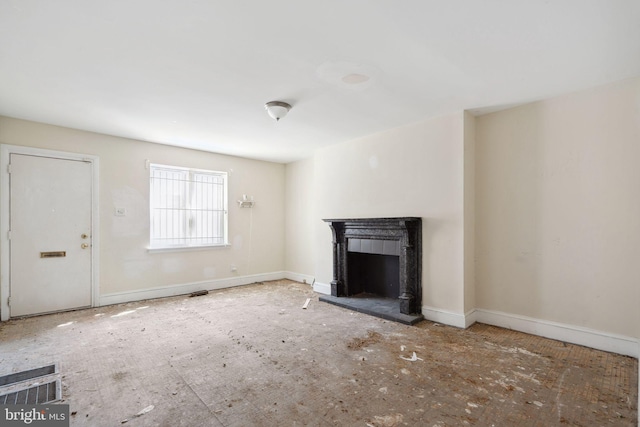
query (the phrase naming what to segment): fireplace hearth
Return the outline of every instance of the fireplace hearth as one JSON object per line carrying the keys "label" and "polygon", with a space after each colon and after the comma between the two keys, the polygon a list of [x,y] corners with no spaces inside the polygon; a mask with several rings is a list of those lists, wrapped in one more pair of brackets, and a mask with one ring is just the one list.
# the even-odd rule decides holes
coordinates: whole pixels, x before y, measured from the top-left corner
{"label": "fireplace hearth", "polygon": [[421,259],[422,233],[421,218],[413,217],[396,218],[344,219],[325,219],[333,233],[333,279],[331,283],[331,295],[321,295],[319,300],[387,319],[407,324],[414,324],[423,319],[421,312]]}

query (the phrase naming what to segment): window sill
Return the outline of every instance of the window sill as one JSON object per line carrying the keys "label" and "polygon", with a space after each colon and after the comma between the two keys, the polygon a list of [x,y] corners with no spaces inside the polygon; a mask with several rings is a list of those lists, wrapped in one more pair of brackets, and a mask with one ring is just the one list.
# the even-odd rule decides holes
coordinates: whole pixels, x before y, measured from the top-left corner
{"label": "window sill", "polygon": [[221,244],[219,245],[193,246],[175,247],[148,247],[146,252],[150,253],[177,252],[194,251],[212,250],[226,248],[232,246],[229,244]]}

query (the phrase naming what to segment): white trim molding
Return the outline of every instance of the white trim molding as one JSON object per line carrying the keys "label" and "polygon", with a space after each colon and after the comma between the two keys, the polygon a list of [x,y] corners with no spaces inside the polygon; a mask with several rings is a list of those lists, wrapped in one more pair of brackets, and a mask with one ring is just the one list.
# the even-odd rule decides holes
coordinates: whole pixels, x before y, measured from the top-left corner
{"label": "white trim molding", "polygon": [[464,318],[465,324],[465,329],[477,322],[477,311],[478,310],[474,309],[466,313],[465,314]]}
{"label": "white trim molding", "polygon": [[314,282],[313,286],[313,290],[318,293],[327,295],[331,295],[331,285],[329,284],[322,283],[318,282]]}
{"label": "white trim molding", "polygon": [[427,306],[423,306],[422,313],[427,320],[447,325],[465,329],[477,322],[531,334],[601,350],[638,358],[640,354],[640,345],[638,340],[634,338],[556,322],[501,312],[482,309],[475,309],[463,314]]}
{"label": "white trim molding", "polygon": [[[422,305],[422,313],[425,319],[435,322],[464,329],[468,327],[476,321],[470,322],[467,318],[468,316],[464,314],[436,308]],[[472,315],[472,312],[468,313]]]}
{"label": "white trim molding", "polygon": [[285,272],[274,272],[268,273],[229,278],[164,286],[160,287],[114,293],[101,295],[99,303],[100,306],[110,305],[151,299],[169,297],[188,294],[193,292],[205,290],[215,290],[252,284],[267,281],[280,280],[285,278]]}
{"label": "white trim molding", "polygon": [[476,309],[475,314],[477,322],[519,331],[548,338],[580,345],[592,348],[638,358],[640,351],[637,339],[611,333],[604,332],[582,327],[502,312],[482,309]]}
{"label": "white trim molding", "polygon": [[313,287],[315,280],[316,279],[312,276],[288,271],[285,271],[285,278],[291,280],[298,282],[307,284]]}

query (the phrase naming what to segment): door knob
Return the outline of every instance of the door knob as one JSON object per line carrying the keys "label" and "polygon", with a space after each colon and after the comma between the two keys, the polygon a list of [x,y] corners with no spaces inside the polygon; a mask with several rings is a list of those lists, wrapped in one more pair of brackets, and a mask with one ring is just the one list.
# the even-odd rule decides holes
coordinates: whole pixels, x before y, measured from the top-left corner
{"label": "door knob", "polygon": [[88,248],[90,246],[86,243],[82,243],[84,244],[81,244],[81,248],[84,249]]}
{"label": "door knob", "polygon": [[87,239],[88,237],[88,235],[83,233],[81,236],[82,239]]}

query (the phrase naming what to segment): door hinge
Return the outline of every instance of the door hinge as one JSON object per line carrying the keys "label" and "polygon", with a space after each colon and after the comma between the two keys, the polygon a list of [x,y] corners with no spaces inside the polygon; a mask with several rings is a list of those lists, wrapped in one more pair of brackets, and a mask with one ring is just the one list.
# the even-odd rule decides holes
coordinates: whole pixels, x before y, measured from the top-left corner
{"label": "door hinge", "polygon": [[11,174],[12,170],[11,172],[11,166],[10,162],[7,166],[7,173],[10,174]]}
{"label": "door hinge", "polygon": [[11,240],[11,231],[10,229],[7,233],[7,239],[10,240]]}
{"label": "door hinge", "polygon": [[7,299],[7,305],[10,306],[11,304],[11,299],[10,295]]}

